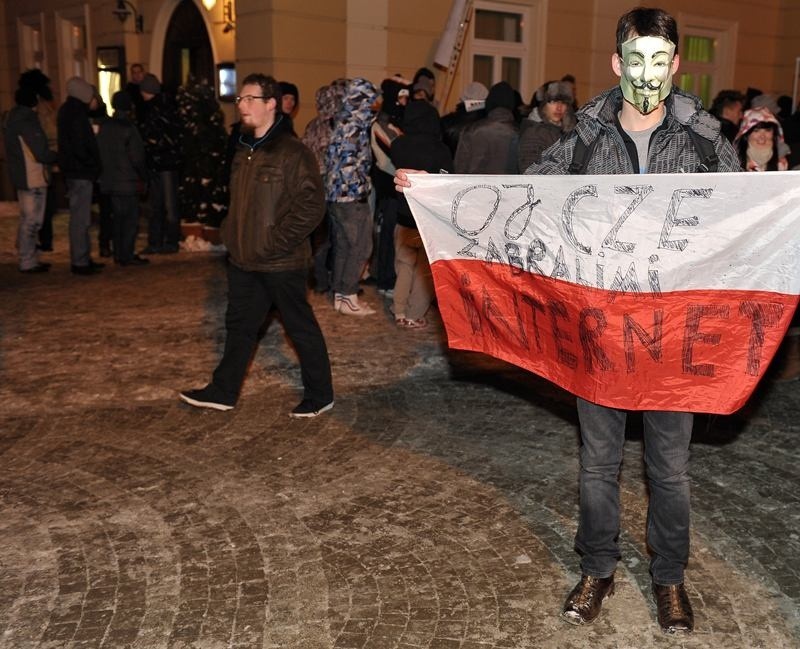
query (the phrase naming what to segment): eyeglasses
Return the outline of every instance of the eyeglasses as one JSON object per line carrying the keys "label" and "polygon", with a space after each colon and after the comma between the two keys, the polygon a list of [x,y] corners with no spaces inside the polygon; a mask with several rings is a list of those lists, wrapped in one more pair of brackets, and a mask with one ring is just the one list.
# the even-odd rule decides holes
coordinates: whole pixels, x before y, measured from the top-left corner
{"label": "eyeglasses", "polygon": [[266,100],[268,97],[263,96],[246,95],[242,96],[235,96],[235,104],[237,105],[241,103],[249,104],[255,100],[258,99]]}

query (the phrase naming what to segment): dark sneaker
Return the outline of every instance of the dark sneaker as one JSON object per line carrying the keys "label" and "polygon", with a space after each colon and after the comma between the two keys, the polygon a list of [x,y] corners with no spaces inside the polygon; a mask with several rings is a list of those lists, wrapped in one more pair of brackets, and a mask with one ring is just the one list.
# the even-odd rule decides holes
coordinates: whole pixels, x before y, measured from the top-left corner
{"label": "dark sneaker", "polygon": [[332,409],[334,405],[334,401],[332,400],[328,403],[324,405],[317,404],[308,399],[304,399],[290,412],[290,417],[297,418],[312,418]]}
{"label": "dark sneaker", "polygon": [[183,401],[189,404],[197,407],[214,409],[221,411],[227,411],[234,408],[235,401],[223,396],[219,390],[211,384],[202,389],[184,391],[179,394],[179,398]]}
{"label": "dark sneaker", "polygon": [[100,272],[100,269],[95,266],[89,265],[81,266],[71,265],[71,273],[78,275],[94,275]]}
{"label": "dark sneaker", "polygon": [[677,634],[692,633],[694,625],[694,619],[692,607],[687,593],[683,583],[666,586],[658,585],[653,583],[653,592],[657,609],[658,621],[662,631],[669,634]]}
{"label": "dark sneaker", "polygon": [[600,578],[583,575],[580,581],[569,594],[564,605],[561,617],[567,622],[574,625],[580,625],[591,624],[599,615],[603,602],[614,594],[614,576]]}
{"label": "dark sneaker", "polygon": [[137,266],[146,265],[150,263],[149,259],[142,257],[137,254],[133,256],[130,260],[124,261],[117,261],[116,264],[123,266]]}

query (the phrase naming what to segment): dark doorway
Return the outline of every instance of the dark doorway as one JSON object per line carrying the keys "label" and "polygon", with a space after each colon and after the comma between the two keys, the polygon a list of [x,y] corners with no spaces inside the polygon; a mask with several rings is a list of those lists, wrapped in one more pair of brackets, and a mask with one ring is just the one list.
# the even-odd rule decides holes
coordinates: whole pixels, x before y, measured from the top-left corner
{"label": "dark doorway", "polygon": [[187,75],[191,74],[198,81],[205,81],[213,87],[214,83],[214,64],[212,51],[206,27],[199,10],[192,0],[182,0],[173,12],[166,34],[163,63],[163,86],[169,93],[175,93],[178,87],[186,82]]}

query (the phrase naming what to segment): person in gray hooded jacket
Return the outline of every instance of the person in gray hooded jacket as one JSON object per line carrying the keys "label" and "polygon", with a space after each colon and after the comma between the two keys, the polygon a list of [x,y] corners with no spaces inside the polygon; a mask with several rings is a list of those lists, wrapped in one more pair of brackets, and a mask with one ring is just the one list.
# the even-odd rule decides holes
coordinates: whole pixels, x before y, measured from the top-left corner
{"label": "person in gray hooded jacket", "polygon": [[17,191],[20,213],[17,241],[19,260],[19,270],[24,273],[39,273],[49,270],[49,264],[40,262],[37,247],[37,239],[44,217],[47,189],[50,180],[49,165],[56,161],[57,154],[48,147],[47,137],[37,117],[36,110],[38,100],[35,92],[27,88],[19,88],[15,94],[15,106],[9,113],[5,128],[5,146],[10,179]]}

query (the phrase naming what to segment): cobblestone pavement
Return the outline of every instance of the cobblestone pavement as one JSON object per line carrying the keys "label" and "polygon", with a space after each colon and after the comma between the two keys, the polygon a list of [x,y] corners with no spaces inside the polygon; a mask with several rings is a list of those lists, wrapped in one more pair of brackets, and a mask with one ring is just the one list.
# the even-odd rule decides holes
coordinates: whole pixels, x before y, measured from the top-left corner
{"label": "cobblestone pavement", "polygon": [[[577,510],[577,430],[573,399],[551,385],[513,367],[473,354],[447,352],[440,323],[424,331],[397,331],[386,313],[361,320],[337,315],[322,296],[311,298],[330,347],[337,398],[334,410],[313,420],[292,420],[286,415],[299,399],[299,372],[279,322],[272,319],[252,366],[239,406],[229,413],[196,410],[177,401],[177,390],[204,385],[222,348],[225,287],[222,257],[204,253],[158,256],[148,268],[107,268],[97,277],[71,276],[66,255],[66,216],[59,216],[52,272],[30,277],[17,273],[13,251],[15,219],[5,215],[0,226],[0,647],[269,648],[559,648],[795,648],[800,646],[800,512],[798,490],[800,406],[797,384],[764,383],[758,395],[736,417],[698,417],[693,448],[693,550],[686,580],[696,608],[697,632],[685,640],[663,637],[655,623],[644,540],[646,495],[637,422],[632,422],[622,478],[624,560],[618,569],[619,589],[599,620],[588,628],[569,627],[557,618],[564,597],[579,575],[572,546]],[[366,299],[379,302],[372,288],[366,288]]]}

